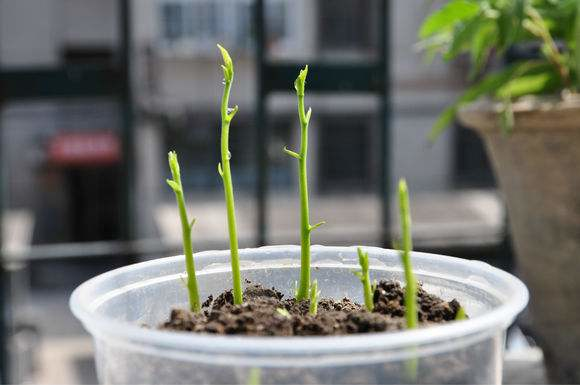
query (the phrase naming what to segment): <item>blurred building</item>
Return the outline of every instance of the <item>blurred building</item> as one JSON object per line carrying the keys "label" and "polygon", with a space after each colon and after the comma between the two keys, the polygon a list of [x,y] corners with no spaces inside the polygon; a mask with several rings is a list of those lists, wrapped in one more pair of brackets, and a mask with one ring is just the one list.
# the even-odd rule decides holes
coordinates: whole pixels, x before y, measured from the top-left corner
{"label": "blurred building", "polygon": [[[218,157],[220,79],[219,58],[214,43],[221,42],[231,50],[236,66],[236,80],[231,101],[241,107],[231,132],[239,183],[252,187],[254,143],[255,128],[252,121],[256,96],[251,17],[252,0],[181,0],[141,1],[136,11],[136,31],[139,41],[139,53],[145,55],[146,74],[143,79],[150,86],[143,93],[146,109],[164,118],[165,128],[176,143],[166,142],[169,147],[175,147],[192,161],[190,170],[198,179],[190,182],[198,187],[213,187],[219,182],[213,169]],[[417,190],[445,190],[452,185],[453,151],[450,138],[446,137],[434,146],[429,146],[425,137],[436,115],[455,95],[453,88],[459,77],[441,63],[425,65],[413,47],[417,29],[428,8],[422,0],[391,2],[391,55],[394,96],[393,146],[394,176],[405,175]],[[317,59],[333,61],[371,61],[377,33],[375,1],[326,0],[310,1],[271,0],[266,2],[268,55],[274,60],[311,61]],[[311,133],[313,182],[317,191],[342,190],[368,190],[374,182],[373,171],[376,167],[377,156],[373,140],[376,136],[376,99],[368,95],[319,97],[309,94],[307,101],[314,109]],[[273,167],[272,182],[284,186],[295,182],[292,164],[281,151],[283,144],[297,146],[299,135],[292,84],[288,84],[288,94],[270,99],[272,140],[270,154]]]}
{"label": "blurred building", "polygon": [[[171,197],[163,182],[166,150],[176,149],[181,157],[185,182],[193,193],[213,193],[220,185],[215,169],[219,156],[219,103],[222,89],[216,41],[230,49],[237,73],[231,101],[241,107],[230,131],[237,189],[251,191],[255,183],[256,129],[253,119],[256,97],[256,83],[251,0],[133,0],[132,7],[133,49],[131,53],[137,117],[136,131],[138,212],[153,212],[157,201]],[[115,100],[88,97],[80,100],[45,100],[4,104],[2,109],[3,147],[7,164],[9,207],[33,209],[36,218],[35,243],[115,238],[117,223],[108,219],[119,211],[116,143],[103,135],[119,136],[120,112]],[[460,68],[453,68],[438,62],[425,64],[413,48],[418,27],[429,7],[423,0],[391,1],[390,50],[392,89],[392,178],[406,176],[415,191],[447,190],[454,186],[457,178],[455,138],[449,133],[432,146],[425,137],[438,113],[454,98],[461,83]],[[3,0],[0,4],[0,67],[5,68],[41,68],[68,65],[114,65],[118,60],[118,2],[114,0]],[[329,0],[267,0],[266,5],[268,55],[274,60],[290,60],[306,63],[320,58],[331,61],[371,61],[377,33],[375,1]],[[340,191],[369,192],[376,185],[377,151],[377,99],[371,95],[318,96],[307,94],[307,103],[313,107],[310,160],[312,190],[315,195]],[[271,139],[269,151],[272,185],[280,191],[288,191],[296,183],[294,163],[280,151],[284,145],[298,147],[299,133],[293,89],[289,83],[287,95],[277,95],[269,99]],[[59,158],[52,150],[56,143],[76,147],[79,160]],[[144,236],[156,231],[152,219],[139,220]],[[83,152],[92,150],[110,155],[89,159],[83,164]],[[70,133],[86,132],[75,140]],[[100,151],[89,146],[97,140]],[[83,147],[84,139],[90,148]]]}

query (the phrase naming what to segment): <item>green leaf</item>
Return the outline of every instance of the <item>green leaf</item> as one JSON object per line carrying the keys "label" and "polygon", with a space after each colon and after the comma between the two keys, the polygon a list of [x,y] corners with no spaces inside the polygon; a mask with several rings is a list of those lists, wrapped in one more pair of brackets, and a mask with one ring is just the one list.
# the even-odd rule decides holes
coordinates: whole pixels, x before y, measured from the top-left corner
{"label": "green leaf", "polygon": [[503,51],[516,42],[521,34],[522,28],[522,22],[525,16],[524,11],[526,0],[514,0],[509,2],[504,6],[503,10],[497,20],[498,30],[498,48]]}
{"label": "green leaf", "polygon": [[168,161],[173,178],[175,181],[179,181],[181,179],[180,176],[180,169],[178,161],[177,154],[175,151],[170,151],[168,154]]}
{"label": "green leaf", "polygon": [[448,29],[452,28],[456,23],[473,17],[478,13],[480,8],[477,2],[465,0],[453,0],[444,5],[443,7],[426,18],[419,31],[419,36],[422,40],[434,34],[443,32]]}
{"label": "green leaf", "polygon": [[221,53],[224,63],[224,64],[220,66],[222,67],[224,74],[224,80],[227,82],[231,82],[233,78],[234,72],[233,66],[233,62],[228,52],[225,48],[218,44],[217,45]]}
{"label": "green leaf", "polygon": [[298,94],[303,96],[305,91],[306,78],[308,73],[308,65],[307,65],[303,68],[305,69],[300,70],[299,74],[294,83],[294,87]]}
{"label": "green leaf", "polygon": [[369,266],[369,258],[368,253],[364,252],[359,246],[357,249],[357,251],[359,259],[359,263],[363,272],[363,273],[368,270]]}
{"label": "green leaf", "polygon": [[494,95],[499,99],[512,99],[527,95],[546,93],[556,88],[561,85],[559,77],[553,70],[551,66],[544,72],[531,74],[518,77],[511,80],[504,85],[498,88]]}
{"label": "green leaf", "polygon": [[432,62],[436,54],[445,52],[448,47],[452,37],[452,33],[441,33],[419,41],[415,46],[417,50],[425,52],[425,62],[428,63]]}
{"label": "green leaf", "polygon": [[[454,121],[459,105],[455,103],[445,109],[438,117],[433,125],[431,130],[428,135],[429,142],[435,142],[439,137],[448,127]],[[394,249],[400,249],[400,247],[395,246]]]}
{"label": "green leaf", "polygon": [[500,71],[488,75],[465,91],[459,99],[453,104],[445,109],[440,115],[433,126],[428,136],[430,141],[434,142],[453,121],[458,110],[462,106],[475,100],[484,95],[494,95],[497,90],[515,77],[522,76],[531,71],[545,68],[546,64],[545,61],[525,61],[512,64]]}
{"label": "green leaf", "polygon": [[469,75],[469,79],[473,79],[480,73],[487,62],[493,45],[497,37],[497,32],[494,23],[486,19],[486,23],[481,26],[473,37],[471,44],[471,53],[472,67]]}
{"label": "green leaf", "polygon": [[283,151],[290,156],[295,158],[299,160],[300,160],[300,155],[297,153],[288,149],[286,146],[284,146]]}
{"label": "green leaf", "polygon": [[310,231],[312,231],[325,224],[326,224],[326,221],[322,221],[315,224],[316,225],[311,225],[309,228]]}
{"label": "green leaf", "polygon": [[167,179],[166,181],[167,183],[172,189],[175,193],[179,193],[181,192],[181,188],[179,185],[179,184],[172,180]]}
{"label": "green leaf", "polygon": [[444,59],[448,61],[454,58],[465,50],[469,48],[470,43],[478,32],[479,28],[484,24],[485,19],[479,17],[468,20],[466,23],[462,23],[457,25],[453,34],[450,46],[443,56]]}

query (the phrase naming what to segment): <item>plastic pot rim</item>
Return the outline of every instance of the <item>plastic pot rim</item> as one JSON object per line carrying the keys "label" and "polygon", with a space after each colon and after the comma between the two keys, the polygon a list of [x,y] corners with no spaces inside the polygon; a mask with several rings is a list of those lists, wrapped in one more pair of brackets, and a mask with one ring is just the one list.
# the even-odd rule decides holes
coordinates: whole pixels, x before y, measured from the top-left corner
{"label": "plastic pot rim", "polygon": [[[94,309],[103,302],[86,304],[82,297],[101,282],[127,272],[152,265],[172,262],[183,259],[182,255],[161,258],[121,267],[102,274],[85,282],[75,289],[70,298],[70,307],[73,313],[94,337],[117,338],[137,345],[161,347],[169,349],[203,353],[228,354],[247,354],[249,350],[255,353],[297,355],[347,354],[430,344],[486,332],[490,330],[505,329],[526,306],[530,295],[526,287],[519,279],[508,273],[483,262],[414,251],[412,255],[414,260],[440,258],[441,262],[467,266],[482,273],[492,274],[507,284],[512,292],[505,302],[490,311],[466,320],[411,330],[336,336],[321,336],[263,337],[232,335],[214,335],[178,332],[171,332],[145,328],[137,324],[116,320],[97,314]],[[289,245],[257,247],[239,250],[243,262],[243,255],[258,250],[262,252],[285,250],[292,251],[300,246]],[[330,251],[356,253],[356,246],[340,247],[314,245],[311,252]],[[214,250],[195,253],[196,260],[214,257],[218,254],[229,253],[229,250]],[[365,251],[381,253],[399,253],[395,250],[364,246]],[[299,260],[295,264],[280,266],[285,268],[299,266]],[[200,271],[198,274],[210,274],[215,271]],[[241,271],[257,268],[242,266]],[[106,298],[116,293],[113,289]],[[378,268],[371,265],[371,271]]]}

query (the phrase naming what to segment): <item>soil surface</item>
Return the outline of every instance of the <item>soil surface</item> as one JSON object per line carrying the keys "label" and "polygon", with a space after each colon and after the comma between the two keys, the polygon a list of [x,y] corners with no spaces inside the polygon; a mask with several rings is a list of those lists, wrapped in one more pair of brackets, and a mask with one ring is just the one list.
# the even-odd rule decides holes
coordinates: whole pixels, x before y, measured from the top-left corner
{"label": "soil surface", "polygon": [[[183,309],[175,309],[171,311],[170,319],[158,327],[162,329],[202,333],[223,334],[238,334],[258,336],[297,336],[338,335],[399,330],[405,327],[404,290],[397,281],[380,281],[374,292],[374,311],[369,313],[362,305],[345,298],[339,301],[325,297],[319,301],[317,314],[313,316],[309,315],[309,301],[298,302],[293,298],[284,299],[282,294],[273,288],[267,288],[248,282],[244,291],[244,304],[234,306],[232,290],[223,292],[215,298],[210,297],[204,302],[202,312],[197,314]],[[419,288],[418,292],[419,318],[421,326],[454,320],[460,304],[455,300],[448,302]]]}

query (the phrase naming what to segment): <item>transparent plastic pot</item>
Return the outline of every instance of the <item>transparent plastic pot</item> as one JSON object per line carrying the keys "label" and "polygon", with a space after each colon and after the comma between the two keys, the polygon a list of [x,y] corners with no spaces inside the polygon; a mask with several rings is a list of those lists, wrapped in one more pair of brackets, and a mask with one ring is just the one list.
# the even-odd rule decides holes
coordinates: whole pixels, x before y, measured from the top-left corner
{"label": "transparent plastic pot", "polygon": [[[272,337],[220,336],[156,330],[156,326],[167,319],[172,308],[188,306],[183,282],[184,266],[183,256],[164,258],[119,268],[89,280],[74,291],[70,301],[71,309],[94,338],[97,373],[100,382],[111,384],[197,384],[338,383],[445,383],[500,384],[506,329],[528,302],[528,292],[523,283],[511,275],[485,263],[423,253],[412,253],[415,275],[426,290],[447,300],[458,299],[465,308],[471,319],[406,331],[337,336],[305,337]],[[290,296],[299,275],[300,248],[296,246],[271,246],[240,251],[243,278],[277,289]],[[358,267],[356,247],[334,247],[312,246],[312,276],[317,279],[323,297],[346,298],[362,301],[360,280],[351,272]],[[202,298],[232,287],[228,250],[197,253],[195,258]],[[372,279],[403,279],[398,251],[367,247],[370,257]]]}

